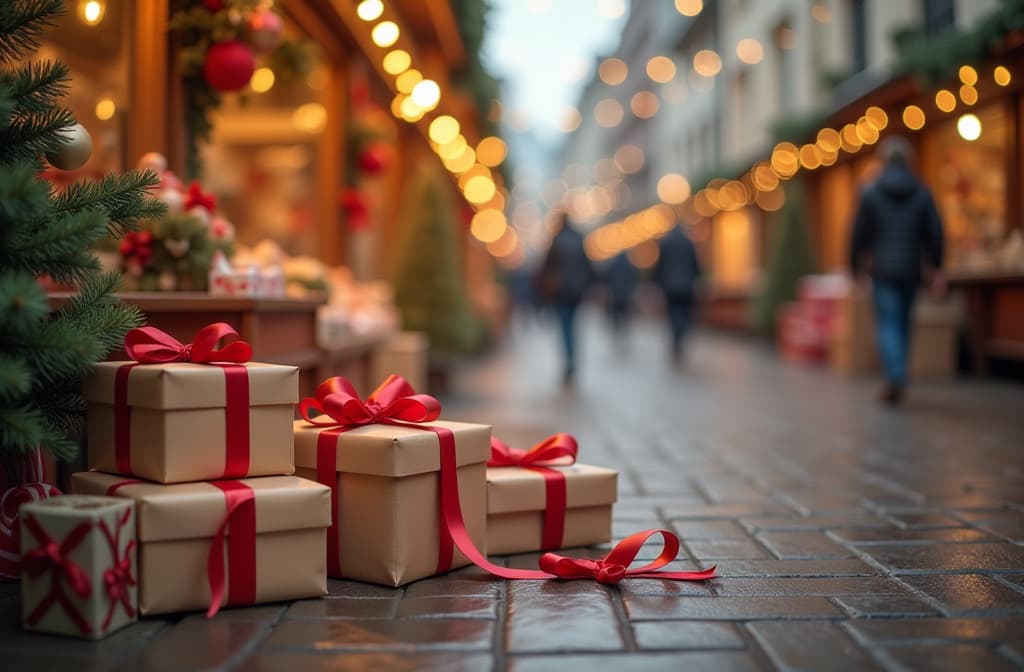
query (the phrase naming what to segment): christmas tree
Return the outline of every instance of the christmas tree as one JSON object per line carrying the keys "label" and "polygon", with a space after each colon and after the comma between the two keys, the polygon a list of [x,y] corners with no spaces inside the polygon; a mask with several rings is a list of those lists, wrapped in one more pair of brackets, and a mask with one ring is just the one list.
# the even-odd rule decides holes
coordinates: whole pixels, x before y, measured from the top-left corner
{"label": "christmas tree", "polygon": [[[122,340],[127,331],[142,321],[136,308],[119,303],[113,294],[119,275],[102,272],[91,246],[109,232],[120,233],[137,219],[162,215],[164,206],[145,197],[147,189],[156,185],[159,178],[152,172],[109,175],[99,181],[74,183],[59,193],[41,177],[44,155],[54,167],[77,168],[89,157],[89,136],[60,102],[69,85],[69,71],[62,62],[32,62],[41,34],[64,9],[60,0],[6,0],[0,4],[0,458],[8,465],[15,457],[42,446],[63,460],[73,456],[77,448],[76,436],[86,407],[79,393],[82,376]],[[65,307],[51,311],[47,295],[37,280],[43,276],[77,289]]]}
{"label": "christmas tree", "polygon": [[426,332],[430,340],[432,354],[467,352],[479,346],[483,335],[481,324],[472,312],[466,291],[462,261],[457,238],[457,222],[449,188],[437,170],[424,167],[411,181],[404,199],[400,220],[400,249],[393,279],[396,303],[401,313],[404,329]]}

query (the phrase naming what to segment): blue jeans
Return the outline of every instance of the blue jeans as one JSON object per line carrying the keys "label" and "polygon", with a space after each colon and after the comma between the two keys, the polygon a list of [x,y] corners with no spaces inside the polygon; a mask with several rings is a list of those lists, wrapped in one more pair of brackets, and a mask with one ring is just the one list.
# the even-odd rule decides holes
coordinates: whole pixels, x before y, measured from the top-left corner
{"label": "blue jeans", "polygon": [[561,301],[554,304],[555,311],[561,332],[563,343],[566,370],[571,371],[575,369],[575,317],[578,306],[578,302],[571,302]]}
{"label": "blue jeans", "polygon": [[875,279],[873,283],[873,294],[876,317],[876,336],[887,381],[894,385],[904,385],[907,380],[907,362],[909,350],[912,312],[918,286],[916,282]]}

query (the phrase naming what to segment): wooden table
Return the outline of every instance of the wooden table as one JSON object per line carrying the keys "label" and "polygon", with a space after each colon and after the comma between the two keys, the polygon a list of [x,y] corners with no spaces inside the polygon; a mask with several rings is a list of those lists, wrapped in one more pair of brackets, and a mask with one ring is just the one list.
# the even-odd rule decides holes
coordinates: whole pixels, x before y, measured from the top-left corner
{"label": "wooden table", "polygon": [[987,373],[990,358],[999,358],[1024,362],[1024,270],[987,273],[951,273],[949,277],[949,288],[962,290],[965,295],[967,311],[967,336],[975,374]]}

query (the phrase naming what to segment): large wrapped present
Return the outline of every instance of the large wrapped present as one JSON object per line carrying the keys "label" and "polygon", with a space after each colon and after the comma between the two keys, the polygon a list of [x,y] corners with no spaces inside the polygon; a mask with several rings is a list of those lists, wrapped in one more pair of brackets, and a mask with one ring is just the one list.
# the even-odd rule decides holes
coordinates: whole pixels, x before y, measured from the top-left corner
{"label": "large wrapped present", "polygon": [[163,483],[288,474],[294,471],[291,430],[295,404],[298,400],[298,373],[295,367],[247,362],[252,350],[246,342],[237,339],[220,349],[215,346],[221,338],[237,338],[236,331],[222,322],[201,329],[193,344],[185,345],[151,326],[131,331],[125,339],[125,350],[138,361],[99,363],[82,386],[88,404],[87,425],[89,466],[95,470],[135,476]]}
{"label": "large wrapped present", "polygon": [[441,408],[432,397],[416,394],[404,380],[393,375],[363,402],[349,382],[342,378],[332,378],[319,385],[315,397],[306,398],[299,407],[304,419],[294,424],[296,473],[330,486],[333,491],[333,521],[328,537],[328,571],[330,575],[395,586],[470,564],[470,560],[456,550],[439,511],[440,492],[441,442],[453,443],[458,496],[468,537],[481,550],[486,542],[486,500],[485,463],[489,454],[490,426],[436,420]]}
{"label": "large wrapped present", "polygon": [[28,630],[98,639],[137,620],[136,551],[134,506],[132,502],[113,497],[65,495],[23,504],[20,510],[22,599],[23,625]]}
{"label": "large wrapped present", "polygon": [[611,539],[612,506],[616,499],[617,472],[611,469],[575,463],[577,448],[575,439],[567,434],[557,434],[526,450],[511,448],[495,437],[491,440],[492,455],[487,464],[487,544],[489,553],[504,554],[549,550],[607,542]]}
{"label": "large wrapped present", "polygon": [[142,615],[204,609],[212,616],[222,605],[245,605],[282,600],[322,596],[326,593],[325,536],[330,520],[330,489],[302,478],[287,476],[163,485],[96,472],[79,472],[72,476],[72,488],[75,493],[116,495],[136,500],[139,553],[139,605]]}

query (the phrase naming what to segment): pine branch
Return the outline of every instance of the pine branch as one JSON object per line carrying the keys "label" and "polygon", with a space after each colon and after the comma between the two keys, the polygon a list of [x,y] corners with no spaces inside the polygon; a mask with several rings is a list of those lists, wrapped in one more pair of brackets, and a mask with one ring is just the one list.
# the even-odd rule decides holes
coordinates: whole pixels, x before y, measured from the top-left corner
{"label": "pine branch", "polygon": [[0,269],[4,268],[2,260],[10,240],[16,238],[24,229],[36,226],[38,219],[47,217],[52,208],[50,201],[50,185],[37,177],[37,166],[33,163],[26,163],[11,169],[0,172]]}
{"label": "pine branch", "polygon": [[29,452],[39,445],[48,436],[43,427],[43,418],[40,410],[27,406],[16,406],[12,407],[0,407],[0,445],[4,446],[5,452],[14,451],[21,453]]}
{"label": "pine branch", "polygon": [[8,404],[29,393],[32,383],[31,372],[25,362],[10,355],[0,355],[0,404]]}
{"label": "pine branch", "polygon": [[[22,231],[8,242],[6,249],[0,252],[0,262],[9,267],[28,272],[51,272],[56,270],[57,274],[67,276],[60,267],[68,262],[73,267],[84,262],[87,268],[96,268],[97,264],[92,263],[82,255],[93,256],[89,251],[92,244],[106,235],[107,218],[100,210],[61,215],[58,219],[43,223],[33,231]],[[72,278],[77,275],[72,271]]]}
{"label": "pine branch", "polygon": [[69,110],[61,107],[30,115],[15,114],[11,117],[9,125],[0,129],[0,165],[11,165],[19,161],[31,161],[42,155],[58,151],[68,140],[60,131],[77,123]]}
{"label": "pine branch", "polygon": [[0,340],[5,352],[12,352],[9,341],[18,339],[26,334],[32,334],[46,318],[50,311],[46,295],[30,273],[19,273],[9,272],[0,274]]}
{"label": "pine branch", "polygon": [[65,12],[62,0],[4,0],[0,9],[0,61],[9,62],[22,59],[29,53],[33,52],[37,49],[42,32],[47,28],[53,26],[56,18]]}
{"label": "pine branch", "polygon": [[70,380],[80,380],[91,368],[93,364],[101,359],[99,346],[94,340],[79,332],[76,325],[60,320],[54,320],[45,324],[29,341],[18,344],[34,374],[33,386],[37,390],[60,385]]}
{"label": "pine branch", "polygon": [[121,276],[117,273],[104,273],[91,277],[83,284],[80,294],[74,297],[67,306],[59,311],[54,320],[62,320],[74,325],[81,332],[96,342],[102,353],[101,357],[123,344],[124,335],[131,329],[142,324],[145,320],[137,307],[119,302],[117,298],[111,294],[117,287]]}
{"label": "pine branch", "polygon": [[56,107],[59,100],[68,93],[70,76],[68,67],[63,62],[25,62],[14,70],[0,73],[0,83],[6,85],[8,94],[16,103],[12,113],[18,115],[37,114]]}
{"label": "pine branch", "polygon": [[99,181],[80,181],[71,185],[56,197],[56,213],[74,213],[89,209],[102,209],[110,218],[109,229],[116,234],[133,226],[137,219],[153,219],[166,215],[166,204],[148,197],[148,189],[159,185],[159,178],[154,171],[132,171],[122,174],[108,174]]}

